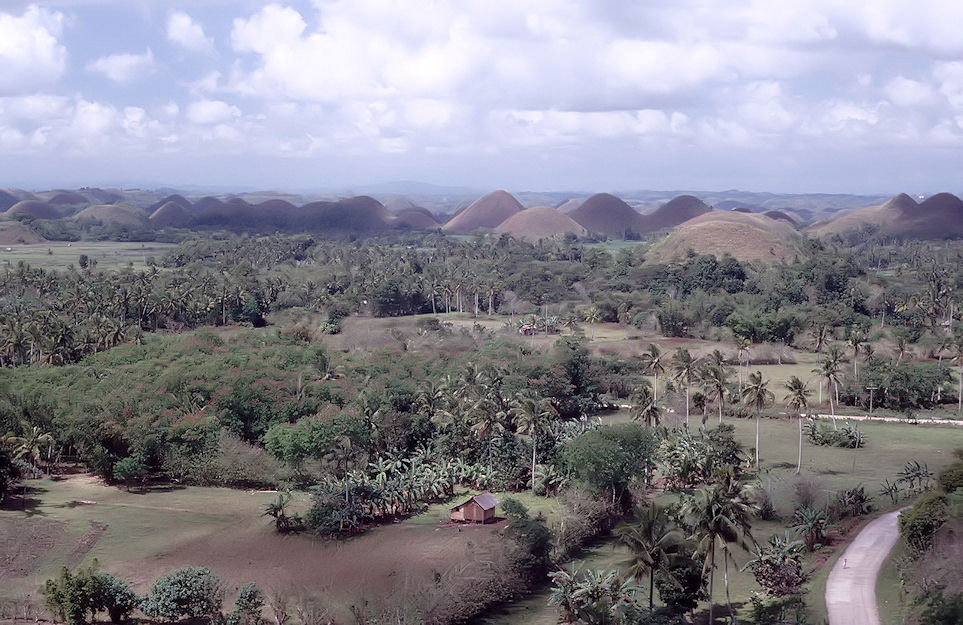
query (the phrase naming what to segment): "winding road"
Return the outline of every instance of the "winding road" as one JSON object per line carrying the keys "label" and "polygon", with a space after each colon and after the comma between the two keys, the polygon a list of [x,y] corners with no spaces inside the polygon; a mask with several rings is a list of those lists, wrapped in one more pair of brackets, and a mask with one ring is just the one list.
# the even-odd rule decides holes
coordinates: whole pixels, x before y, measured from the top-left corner
{"label": "winding road", "polygon": [[857,536],[838,560],[828,577],[825,597],[830,625],[880,625],[875,588],[879,570],[898,538],[897,520],[901,509],[883,515],[869,523]]}

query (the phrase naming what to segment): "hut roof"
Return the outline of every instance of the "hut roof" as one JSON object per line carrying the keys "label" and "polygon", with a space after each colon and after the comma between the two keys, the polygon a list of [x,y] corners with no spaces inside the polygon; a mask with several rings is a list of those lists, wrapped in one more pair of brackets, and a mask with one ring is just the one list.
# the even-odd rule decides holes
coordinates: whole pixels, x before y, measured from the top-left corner
{"label": "hut roof", "polygon": [[453,508],[453,510],[463,506],[473,501],[479,505],[484,510],[490,510],[495,508],[499,504],[498,500],[494,498],[494,496],[489,493],[483,493],[478,495],[477,495]]}

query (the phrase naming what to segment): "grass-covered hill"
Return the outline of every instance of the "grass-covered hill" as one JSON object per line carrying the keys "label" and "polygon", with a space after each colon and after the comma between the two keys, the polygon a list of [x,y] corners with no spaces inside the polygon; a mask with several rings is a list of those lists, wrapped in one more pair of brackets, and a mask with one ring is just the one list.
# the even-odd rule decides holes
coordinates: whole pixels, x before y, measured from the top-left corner
{"label": "grass-covered hill", "polygon": [[443,231],[458,234],[466,234],[478,229],[493,229],[510,217],[523,210],[523,206],[510,194],[502,190],[497,190],[478,199],[473,202],[463,210],[453,216],[443,227]]}
{"label": "grass-covered hill", "polygon": [[647,256],[648,263],[662,263],[683,259],[692,251],[697,254],[730,255],[740,260],[790,261],[797,252],[795,243],[800,237],[791,224],[784,220],[773,219],[762,215],[729,211],[712,211],[683,223],[664,239],[653,246]]}

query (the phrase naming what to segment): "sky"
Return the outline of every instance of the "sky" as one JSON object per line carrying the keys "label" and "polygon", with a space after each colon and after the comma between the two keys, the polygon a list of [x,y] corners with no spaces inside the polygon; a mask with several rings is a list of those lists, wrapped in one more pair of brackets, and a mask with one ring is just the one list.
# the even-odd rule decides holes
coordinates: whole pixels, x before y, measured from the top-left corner
{"label": "sky", "polygon": [[520,190],[739,189],[774,192],[923,193],[963,190],[963,3],[958,0],[791,0],[409,0],[295,0],[273,3],[238,0],[0,0],[0,185],[38,189],[87,185],[242,189],[321,190],[409,179],[443,185]]}

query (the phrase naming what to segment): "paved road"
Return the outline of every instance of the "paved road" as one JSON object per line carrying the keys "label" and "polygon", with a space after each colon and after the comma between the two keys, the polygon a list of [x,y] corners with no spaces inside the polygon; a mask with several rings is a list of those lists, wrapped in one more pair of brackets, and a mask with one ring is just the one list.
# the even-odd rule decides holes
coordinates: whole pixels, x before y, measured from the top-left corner
{"label": "paved road", "polygon": [[839,559],[828,577],[825,596],[830,625],[880,625],[875,589],[878,572],[898,538],[897,520],[900,510],[883,515],[869,523],[857,536]]}

